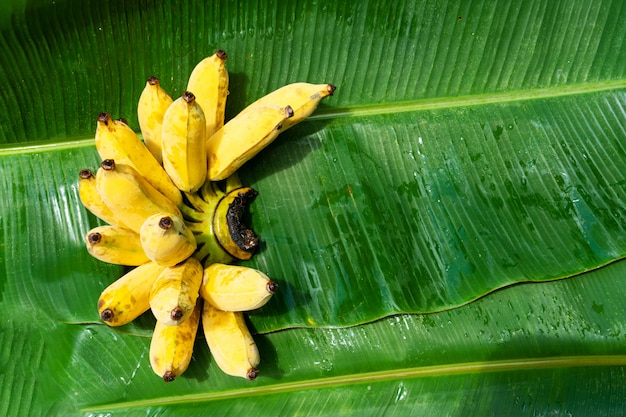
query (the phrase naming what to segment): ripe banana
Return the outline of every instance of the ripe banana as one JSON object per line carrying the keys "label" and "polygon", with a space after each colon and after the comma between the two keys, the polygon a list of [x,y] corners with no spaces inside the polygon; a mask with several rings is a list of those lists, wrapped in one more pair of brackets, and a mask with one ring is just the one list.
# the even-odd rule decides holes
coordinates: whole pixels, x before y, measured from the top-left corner
{"label": "ripe banana", "polygon": [[192,232],[186,225],[182,218],[176,215],[163,212],[148,217],[142,225],[140,231],[140,245],[148,258],[157,263],[164,266],[173,266],[181,262],[193,254],[197,246],[195,238]]}
{"label": "ripe banana", "polygon": [[170,382],[183,373],[187,369],[192,357],[194,343],[201,315],[201,303],[199,299],[198,302],[187,320],[175,326],[171,326],[158,321],[156,323],[150,346],[150,363],[153,370],[158,376],[162,377],[165,382]]}
{"label": "ripe banana", "polygon": [[245,267],[214,263],[204,269],[202,284],[200,288],[200,296],[219,310],[228,311],[248,311],[260,308],[267,303],[273,294],[278,288],[277,284],[260,271]]}
{"label": "ripe banana", "polygon": [[150,295],[150,307],[156,319],[166,325],[178,325],[188,319],[192,312],[197,300],[199,293],[199,288],[202,282],[203,269],[201,263],[195,258],[191,257],[178,265],[165,268],[154,283]]}
{"label": "ripe banana", "polygon": [[96,175],[96,188],[105,203],[117,218],[121,218],[130,229],[138,233],[146,219],[152,215],[163,212],[171,213],[180,217],[181,214],[175,203],[158,191],[133,168],[128,165],[115,163],[113,159],[106,159],[102,163]]}
{"label": "ripe banana", "polygon": [[243,216],[244,210],[253,199],[258,195],[257,191],[249,187],[242,187],[230,191],[219,201],[213,217],[213,232],[219,244],[224,250],[237,259],[242,260],[246,260],[250,259],[258,246],[259,240],[255,233],[243,223]]}
{"label": "ripe banana", "polygon": [[275,139],[281,131],[285,121],[294,115],[293,109],[288,105],[284,107],[274,106],[256,106],[236,116],[209,138],[207,142],[207,151],[209,167],[208,172],[208,180],[213,181],[223,180],[228,177]]}
{"label": "ripe banana", "polygon": [[205,338],[215,361],[222,371],[229,375],[241,377],[251,380],[255,379],[258,374],[257,367],[260,361],[258,349],[247,327],[241,312],[229,312],[218,310],[206,301],[203,307],[202,322]]}
{"label": "ripe banana", "polygon": [[205,115],[206,127],[206,136],[210,136],[223,126],[224,122],[225,109],[229,83],[229,76],[225,66],[227,55],[224,51],[218,50],[211,56],[204,59],[198,63],[191,73],[188,81],[187,90],[194,94]]}
{"label": "ripe banana", "polygon": [[82,169],[79,174],[79,197],[84,206],[92,213],[99,218],[112,225],[126,227],[123,221],[115,215],[104,202],[101,196],[96,189],[96,178],[92,171],[88,169]]}
{"label": "ripe banana", "polygon": [[283,131],[309,117],[315,110],[322,99],[333,94],[336,88],[331,84],[314,84],[301,82],[286,85],[270,93],[251,104],[242,111],[243,113],[257,106],[265,106],[269,105],[282,106],[290,105],[294,112],[294,116],[285,121],[283,125]]}
{"label": "ripe banana", "polygon": [[165,171],[134,131],[122,121],[112,119],[108,113],[99,113],[95,138],[96,148],[102,160],[113,159],[119,163],[131,166],[155,188],[178,206],[182,205],[182,195]]}
{"label": "ripe banana", "polygon": [[162,149],[163,167],[178,189],[187,192],[196,192],[206,180],[207,170],[206,138],[205,134],[206,130],[205,116],[193,93],[186,91],[183,95],[172,103],[168,108],[163,117],[162,132]]}
{"label": "ripe banana", "polygon": [[165,268],[155,263],[149,262],[133,269],[111,284],[102,292],[98,301],[98,311],[102,320],[110,326],[119,326],[130,322],[142,314],[150,308],[150,292],[159,275]]}
{"label": "ripe banana", "polygon": [[132,266],[137,266],[149,262],[150,260],[143,251],[140,239],[138,234],[130,230],[118,226],[108,225],[94,228],[89,231],[85,237],[88,252],[94,257],[104,262],[121,265]]}
{"label": "ripe banana", "polygon": [[162,163],[162,140],[161,136],[162,130],[163,115],[169,106],[173,101],[169,94],[161,87],[159,78],[153,76],[148,78],[146,85],[140,96],[137,109],[140,128],[145,144],[150,152],[159,163]]}

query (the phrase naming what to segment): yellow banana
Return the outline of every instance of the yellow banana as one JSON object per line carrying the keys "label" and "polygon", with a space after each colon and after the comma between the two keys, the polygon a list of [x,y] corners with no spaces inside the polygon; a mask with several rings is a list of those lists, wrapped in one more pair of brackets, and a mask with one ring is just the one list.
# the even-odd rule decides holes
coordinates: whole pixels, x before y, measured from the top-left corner
{"label": "yellow banana", "polygon": [[197,100],[205,115],[206,127],[206,136],[210,136],[223,126],[224,120],[226,101],[228,93],[229,79],[228,73],[225,66],[227,55],[223,50],[217,50],[215,54],[200,61],[191,72],[188,82],[187,89],[195,95]]}
{"label": "yellow banana", "polygon": [[165,268],[155,263],[149,262],[133,269],[111,284],[102,292],[98,301],[98,311],[102,320],[110,326],[118,326],[129,323],[149,309],[150,292],[159,275]]}
{"label": "yellow banana", "polygon": [[207,170],[206,137],[205,116],[193,93],[186,91],[183,95],[172,103],[168,108],[163,117],[162,134],[162,149],[163,167],[175,185],[181,190],[187,192],[196,192],[206,180]]}
{"label": "yellow banana", "polygon": [[168,107],[173,101],[169,94],[161,87],[159,78],[153,76],[148,78],[146,85],[140,96],[137,110],[139,123],[144,142],[150,152],[159,163],[162,163],[162,137],[161,139],[163,116]]}
{"label": "yellow banana", "polygon": [[250,311],[261,307],[267,303],[273,294],[278,288],[277,284],[260,271],[246,267],[214,263],[204,269],[203,280],[200,290],[200,296],[219,310],[228,311]]}
{"label": "yellow banana", "polygon": [[286,120],[294,115],[293,110],[290,106],[281,107],[275,106],[257,106],[245,112],[241,113],[233,118],[207,140],[208,170],[208,180],[213,181],[223,180],[228,177],[275,139],[282,130],[282,126]]}
{"label": "yellow banana", "polygon": [[258,238],[254,232],[244,224],[242,219],[244,210],[251,201],[258,195],[257,191],[249,187],[243,187],[231,190],[219,201],[213,217],[212,231],[221,247],[228,253],[234,257],[241,260],[246,260],[250,259],[258,246],[259,242]]}
{"label": "yellow banana", "polygon": [[163,212],[148,217],[142,225],[140,231],[140,244],[149,259],[163,266],[173,266],[181,262],[193,254],[197,246],[195,238],[192,231],[188,228],[182,218],[176,215]]}
{"label": "yellow banana", "polygon": [[222,371],[229,375],[242,377],[251,380],[256,378],[258,374],[257,366],[261,362],[258,349],[247,327],[241,312],[226,312],[217,309],[206,301],[203,306],[202,321],[205,338],[215,361]]}
{"label": "yellow banana", "polygon": [[191,257],[176,266],[166,267],[155,282],[150,294],[150,307],[156,319],[166,325],[179,325],[189,318],[192,312],[198,298],[200,285],[202,281],[203,269],[201,263],[195,258]]}
{"label": "yellow banana", "polygon": [[165,171],[134,131],[122,121],[112,119],[108,113],[101,113],[98,117],[98,121],[95,138],[96,148],[102,160],[113,159],[119,163],[128,165],[135,169],[149,183],[172,201],[179,207],[182,203],[182,195]]}
{"label": "yellow banana", "polygon": [[181,217],[181,213],[175,203],[161,193],[148,182],[133,168],[128,165],[115,163],[113,159],[106,159],[102,163],[96,175],[96,188],[105,203],[116,216],[123,219],[124,223],[132,230],[138,233],[146,219],[152,215],[163,212],[167,212]]}
{"label": "yellow banana", "polygon": [[305,119],[313,113],[322,99],[333,94],[336,87],[330,84],[314,84],[302,82],[298,82],[284,86],[270,93],[254,102],[244,109],[242,113],[247,111],[254,107],[272,105],[283,107],[288,105],[291,106],[295,115],[284,122],[283,131]]}
{"label": "yellow banana", "polygon": [[140,239],[138,234],[130,230],[118,226],[108,225],[94,228],[89,231],[85,238],[88,251],[92,256],[104,262],[121,265],[132,266],[137,266],[149,262],[150,260],[143,251]]}
{"label": "yellow banana", "polygon": [[156,374],[163,378],[164,382],[171,382],[185,371],[191,361],[196,334],[198,329],[201,313],[201,305],[199,300],[189,318],[184,322],[175,326],[170,326],[158,321],[156,323],[150,346],[150,363],[153,370]]}
{"label": "yellow banana", "polygon": [[115,215],[104,202],[101,196],[96,189],[96,178],[92,171],[88,169],[82,169],[79,174],[79,197],[84,206],[92,213],[99,218],[112,225],[117,225],[122,227],[126,227],[122,220]]}

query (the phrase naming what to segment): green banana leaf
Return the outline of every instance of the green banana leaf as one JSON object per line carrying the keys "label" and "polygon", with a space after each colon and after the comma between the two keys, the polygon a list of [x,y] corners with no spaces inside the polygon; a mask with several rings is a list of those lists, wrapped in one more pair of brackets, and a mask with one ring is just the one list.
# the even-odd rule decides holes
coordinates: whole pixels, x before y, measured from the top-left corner
{"label": "green banana leaf", "polygon": [[[261,415],[619,415],[624,405],[625,344],[626,242],[626,27],[622,22],[626,4],[621,1],[454,1],[302,2],[36,1],[10,0],[0,5],[0,232],[0,263],[5,273],[0,282],[1,415],[214,415],[254,413]],[[77,194],[77,172],[100,163],[93,143],[96,116],[101,110],[126,119],[137,131],[136,104],[147,77],[156,74],[173,97],[181,94],[194,64],[217,49],[227,50],[231,84],[226,117],[232,117],[254,99],[292,81],[330,82],[338,87],[309,120],[287,131],[239,171],[243,182],[260,191],[247,220],[262,239],[262,249],[248,264],[277,279],[281,288],[268,305],[247,315],[262,354],[261,375],[253,383],[224,375],[212,361],[204,339],[198,338],[189,371],[172,383],[165,384],[149,369],[148,348],[154,320],[149,314],[117,330],[100,324],[95,306],[99,293],[125,271],[89,257],[82,236],[100,222],[83,208]]]}

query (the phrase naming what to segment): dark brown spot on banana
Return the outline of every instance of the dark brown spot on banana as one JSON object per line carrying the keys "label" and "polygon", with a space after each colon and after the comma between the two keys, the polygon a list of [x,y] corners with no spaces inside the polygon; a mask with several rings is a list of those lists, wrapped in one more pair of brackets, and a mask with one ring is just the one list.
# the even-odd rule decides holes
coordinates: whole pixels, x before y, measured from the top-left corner
{"label": "dark brown spot on banana", "polygon": [[245,192],[240,192],[233,200],[229,206],[226,215],[226,219],[230,235],[233,241],[238,247],[247,252],[253,252],[258,246],[259,240],[255,233],[243,223],[242,217],[244,211],[247,207],[258,194],[256,190],[250,188]]}
{"label": "dark brown spot on banana", "polygon": [[227,59],[227,55],[225,51],[221,50],[217,50],[215,53],[215,55],[219,58],[223,60],[225,60]]}
{"label": "dark brown spot on banana", "polygon": [[294,116],[294,112],[293,108],[289,105],[288,104],[285,108],[285,112],[286,118],[290,118]]}
{"label": "dark brown spot on banana", "polygon": [[163,380],[166,382],[173,382],[176,376],[172,371],[166,371],[163,376]]}
{"label": "dark brown spot on banana", "polygon": [[119,118],[116,120],[128,126],[128,122],[127,119],[123,118]]}
{"label": "dark brown spot on banana", "polygon": [[258,376],[259,372],[258,370],[254,368],[250,368],[247,372],[246,375],[246,379],[250,380],[250,381],[255,379]]}
{"label": "dark brown spot on banana", "polygon": [[106,159],[102,161],[101,166],[104,170],[114,170],[115,168],[115,161],[112,159]]}
{"label": "dark brown spot on banana", "polygon": [[278,285],[275,281],[270,280],[266,285],[266,288],[268,292],[272,294],[276,292],[277,291],[279,286]]}
{"label": "dark brown spot on banana", "polygon": [[154,76],[150,76],[147,80],[148,84],[153,85],[158,85],[160,84],[160,80],[156,77]]}
{"label": "dark brown spot on banana", "polygon": [[192,92],[188,91],[185,91],[182,96],[186,103],[191,104],[196,100],[195,96]]}
{"label": "dark brown spot on banana", "polygon": [[175,307],[171,312],[171,319],[175,321],[176,321],[180,320],[183,316],[184,315],[184,311],[179,307]]}
{"label": "dark brown spot on banana", "polygon": [[102,239],[102,235],[98,232],[92,232],[94,233],[89,233],[87,237],[88,243],[92,245],[98,244],[101,240]]}
{"label": "dark brown spot on banana", "polygon": [[112,320],[114,316],[114,312],[110,309],[106,308],[108,309],[103,310],[100,315],[102,320],[106,322],[108,322]]}
{"label": "dark brown spot on banana", "polygon": [[93,178],[93,172],[89,169],[82,169],[79,173],[79,177],[82,179],[90,179],[92,176]]}
{"label": "dark brown spot on banana", "polygon": [[98,121],[108,126],[109,122],[111,121],[111,117],[108,113],[104,112],[101,112],[98,116]]}
{"label": "dark brown spot on banana", "polygon": [[167,216],[160,218],[158,225],[161,229],[167,230],[173,227],[174,224],[172,218],[168,216]]}

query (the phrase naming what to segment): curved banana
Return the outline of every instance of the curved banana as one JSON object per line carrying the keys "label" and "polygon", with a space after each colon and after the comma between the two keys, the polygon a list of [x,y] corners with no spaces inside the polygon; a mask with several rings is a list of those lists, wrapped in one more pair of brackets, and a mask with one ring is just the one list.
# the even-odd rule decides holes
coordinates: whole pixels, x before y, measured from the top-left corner
{"label": "curved banana", "polygon": [[193,349],[201,314],[201,305],[199,300],[189,318],[181,324],[174,326],[169,326],[157,320],[150,345],[150,363],[153,370],[158,376],[162,377],[165,382],[170,382],[183,373],[187,369],[192,357]]}
{"label": "curved banana", "polygon": [[138,234],[130,230],[117,226],[107,225],[93,228],[86,234],[85,239],[88,251],[92,256],[102,261],[113,264],[132,266],[136,266],[141,265],[150,261],[143,250]]}
{"label": "curved banana", "polygon": [[104,202],[101,196],[96,189],[96,177],[90,169],[82,169],[79,174],[79,183],[78,187],[79,191],[79,197],[84,206],[93,214],[99,218],[112,225],[126,227],[123,221],[115,215]]}
{"label": "curved banana", "polygon": [[102,163],[96,175],[96,188],[105,203],[117,218],[121,218],[130,229],[138,233],[146,219],[152,215],[163,212],[168,212],[181,217],[181,213],[175,203],[161,193],[140,175],[135,169],[128,165],[117,163],[111,159],[106,159]]}
{"label": "curved banana", "polygon": [[311,115],[315,110],[322,99],[333,94],[336,88],[333,84],[316,84],[301,82],[286,85],[260,98],[245,108],[242,113],[258,106],[265,106],[269,105],[282,106],[291,106],[295,115],[284,122],[283,131],[302,121]]}
{"label": "curved banana", "polygon": [[98,301],[98,311],[102,320],[110,326],[118,326],[126,324],[130,322],[142,314],[150,308],[150,292],[159,275],[165,268],[155,263],[149,262],[133,269],[121,277],[110,285],[102,292]]}
{"label": "curved banana", "polygon": [[223,180],[228,177],[275,139],[281,131],[285,121],[294,115],[293,109],[289,106],[282,107],[276,106],[256,106],[243,113],[238,114],[208,139],[207,143],[208,167],[208,180],[213,181]]}
{"label": "curved banana", "polygon": [[199,288],[202,282],[203,269],[201,263],[195,258],[191,257],[183,262],[175,266],[165,268],[154,283],[151,291],[149,304],[152,311],[157,320],[166,325],[179,325],[185,322],[191,314],[196,303],[199,293]]}
{"label": "curved banana", "polygon": [[99,113],[95,138],[96,148],[102,160],[113,159],[119,163],[131,166],[153,186],[178,206],[182,205],[182,195],[165,171],[134,131],[125,123],[120,120],[113,120],[108,113]]}
{"label": "curved banana", "polygon": [[239,260],[247,260],[251,258],[258,246],[259,240],[255,233],[243,223],[243,216],[244,210],[259,193],[250,187],[242,187],[230,191],[219,201],[213,217],[212,231],[221,247],[228,253]]}
{"label": "curved banana", "polygon": [[277,289],[278,285],[261,272],[255,269],[239,266],[214,263],[204,269],[203,280],[200,290],[200,296],[219,310],[228,311],[250,311],[261,307],[266,304]]}
{"label": "curved banana", "polygon": [[149,259],[163,266],[173,266],[181,262],[193,254],[197,246],[195,238],[192,232],[186,225],[182,218],[176,215],[163,212],[148,217],[142,225],[139,233],[140,239],[140,245],[143,249],[143,251]]}
{"label": "curved banana", "polygon": [[255,379],[258,374],[257,367],[260,361],[258,349],[247,327],[241,312],[229,312],[218,310],[206,301],[203,306],[202,319],[203,330],[208,345],[215,361],[222,371],[229,375],[241,377],[251,380]]}
{"label": "curved banana", "polygon": [[218,50],[211,56],[204,59],[197,64],[192,71],[188,80],[187,91],[191,91],[195,96],[200,106],[204,112],[206,124],[206,136],[210,136],[222,127],[224,123],[226,101],[228,94],[229,76],[225,66],[227,55],[223,50]]}
{"label": "curved banana", "polygon": [[137,111],[140,128],[144,142],[150,152],[159,163],[162,163],[162,140],[161,136],[162,130],[163,115],[173,100],[165,90],[160,86],[160,81],[157,77],[151,76],[148,79],[139,99]]}
{"label": "curved banana", "polygon": [[204,114],[193,93],[185,91],[183,95],[172,103],[168,108],[163,117],[162,132],[162,151],[163,167],[177,188],[186,192],[196,192],[206,180],[207,170],[206,137],[206,126]]}

